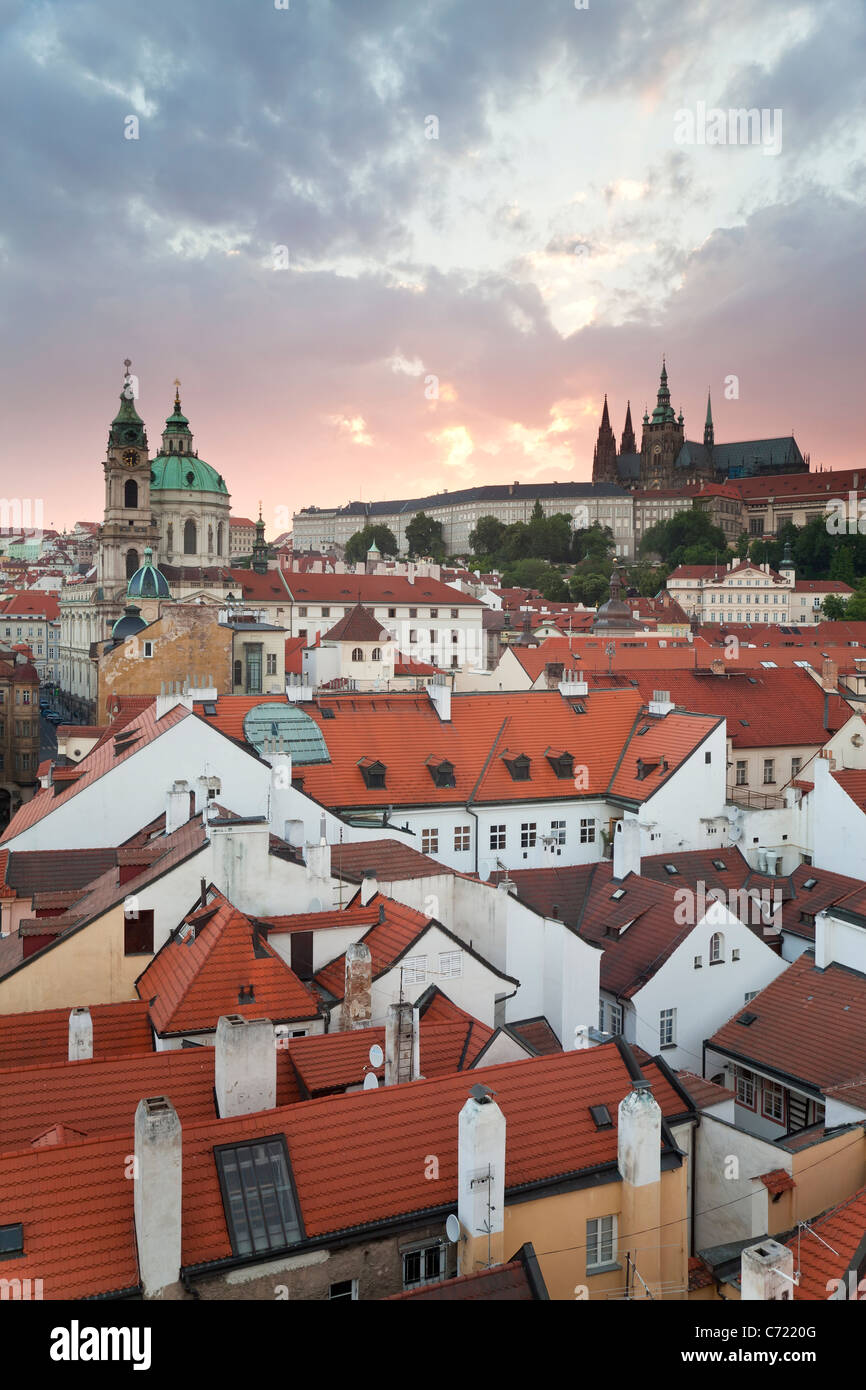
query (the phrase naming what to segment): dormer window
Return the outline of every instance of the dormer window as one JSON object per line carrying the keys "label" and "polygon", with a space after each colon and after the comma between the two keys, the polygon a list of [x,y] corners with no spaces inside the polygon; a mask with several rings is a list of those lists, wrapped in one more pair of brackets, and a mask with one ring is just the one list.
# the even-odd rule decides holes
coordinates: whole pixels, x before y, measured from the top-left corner
{"label": "dormer window", "polygon": [[454,764],[445,759],[432,755],[425,761],[435,786],[443,788],[456,787],[456,782],[454,772]]}
{"label": "dormer window", "polygon": [[368,789],[384,789],[386,785],[386,766],[379,760],[368,758],[362,758],[358,764],[366,785]]}
{"label": "dormer window", "polygon": [[511,776],[514,781],[530,781],[530,758],[523,753],[513,754],[506,751],[503,755],[503,760]]}
{"label": "dormer window", "polygon": [[574,775],[574,756],[565,751],[548,747],[545,755],[556,777],[563,780],[571,780]]}

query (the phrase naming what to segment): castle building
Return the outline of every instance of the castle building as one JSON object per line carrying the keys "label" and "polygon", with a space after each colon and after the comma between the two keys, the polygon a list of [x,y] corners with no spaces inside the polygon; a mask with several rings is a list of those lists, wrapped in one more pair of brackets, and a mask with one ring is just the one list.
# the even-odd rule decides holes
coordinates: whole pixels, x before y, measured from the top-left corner
{"label": "castle building", "polygon": [[646,411],[643,416],[641,446],[637,449],[629,402],[619,451],[611,424],[606,395],[593,460],[593,483],[622,486],[634,490],[680,489],[759,475],[806,472],[809,466],[808,456],[803,456],[793,435],[723,444],[716,443],[709,392],[702,442],[686,439],[683,412],[676,413],[671,403],[666,364],[663,360],[656,405],[651,416]]}

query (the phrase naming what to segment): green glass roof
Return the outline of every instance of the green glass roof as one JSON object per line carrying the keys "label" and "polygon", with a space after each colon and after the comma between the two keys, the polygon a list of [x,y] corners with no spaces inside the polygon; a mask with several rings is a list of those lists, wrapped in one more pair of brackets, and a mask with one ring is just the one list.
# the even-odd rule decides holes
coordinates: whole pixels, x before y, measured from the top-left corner
{"label": "green glass roof", "polygon": [[243,724],[245,739],[261,754],[266,754],[266,745],[282,742],[283,750],[290,753],[293,761],[296,765],[330,762],[330,755],[323,735],[317,724],[311,717],[295,706],[274,702],[256,705],[246,713]]}
{"label": "green glass roof", "polygon": [[151,462],[151,490],[167,490],[211,492],[229,495],[225,480],[205,461],[192,455],[159,453]]}

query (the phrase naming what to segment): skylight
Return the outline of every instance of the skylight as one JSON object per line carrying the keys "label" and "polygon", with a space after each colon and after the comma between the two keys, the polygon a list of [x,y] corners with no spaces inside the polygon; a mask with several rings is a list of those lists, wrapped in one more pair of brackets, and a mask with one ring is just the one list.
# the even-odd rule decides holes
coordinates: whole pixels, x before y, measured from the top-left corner
{"label": "skylight", "polygon": [[751,1026],[757,1018],[757,1014],[750,1012],[746,1012],[737,1019],[738,1023],[746,1027]]}
{"label": "skylight", "polygon": [[720,871],[726,870],[726,862],[720,859],[714,859],[712,862],[714,868]]}
{"label": "skylight", "polygon": [[0,1260],[23,1254],[23,1226],[21,1222],[7,1225],[0,1226]]}
{"label": "skylight", "polygon": [[589,1107],[590,1114],[598,1130],[612,1127],[612,1119],[608,1107],[602,1104],[594,1105]]}
{"label": "skylight", "polygon": [[627,890],[621,888],[617,888],[611,895],[611,900],[617,901],[624,897]]}
{"label": "skylight", "polygon": [[214,1154],[219,1176],[225,1215],[234,1254],[238,1256],[283,1249],[298,1242],[303,1237],[291,1178],[285,1137],[277,1134],[257,1142],[216,1148]]}
{"label": "skylight", "polygon": [[815,887],[818,881],[817,878],[811,877],[804,881],[803,886],[804,890],[811,891]]}

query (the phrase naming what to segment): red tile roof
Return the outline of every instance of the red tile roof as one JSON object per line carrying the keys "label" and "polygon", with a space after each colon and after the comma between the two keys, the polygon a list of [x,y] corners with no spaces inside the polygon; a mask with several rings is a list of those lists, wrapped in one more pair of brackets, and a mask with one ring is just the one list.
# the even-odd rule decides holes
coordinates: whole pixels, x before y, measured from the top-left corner
{"label": "red tile roof", "polygon": [[[393,967],[431,925],[430,918],[391,899],[378,894],[370,901],[376,911],[375,923],[359,939],[370,949],[372,960],[372,971],[374,979]],[[315,983],[337,1000],[343,999],[345,984],[345,952],[318,971],[315,976]],[[383,920],[379,920],[379,906],[383,908]]]}
{"label": "red tile roof", "polygon": [[322,635],[322,641],[339,641],[390,642],[390,634],[379,622],[371,611],[358,602],[350,611],[337,621],[335,625]]}
{"label": "red tile roof", "polygon": [[792,1190],[796,1185],[794,1178],[785,1169],[775,1169],[763,1174],[759,1175],[759,1179],[773,1197],[787,1191]]}
{"label": "red tile roof", "polygon": [[[285,1133],[305,1235],[311,1238],[452,1207],[457,1195],[457,1116],[468,1095],[470,1077],[460,1074],[376,1090],[320,1099],[242,1118],[193,1122],[184,1126],[183,1238],[181,1263],[186,1270],[231,1257],[232,1251],[213,1153],[214,1146]],[[132,1184],[124,1175],[129,1149],[129,1130],[121,1135],[26,1149],[0,1155],[0,1206],[7,1221],[24,1223],[26,1254],[4,1262],[4,1278],[42,1277],[46,1299],[76,1298],[137,1287]],[[470,1079],[490,1086],[508,1121],[506,1192],[592,1170],[607,1168],[616,1181],[617,1108],[633,1081],[618,1045],[608,1045],[478,1069]],[[655,1084],[653,1093],[668,1121],[684,1114],[683,1102],[654,1061],[643,1065],[643,1074]],[[609,1128],[597,1129],[588,1107],[606,1103],[615,1123]],[[425,1156],[432,1152],[439,1157],[439,1181],[432,1185],[425,1177]],[[346,1152],[352,1153],[351,1181],[346,1180]]]}
{"label": "red tile roof", "polygon": [[[831,1086],[840,1098],[850,1095],[852,1105],[866,1104],[866,977],[835,962],[822,971],[815,968],[814,955],[808,950],[721,1027],[707,1043],[713,1049],[735,1054],[758,1067],[765,1067],[826,1092]],[[747,1027],[737,1021],[748,1013],[756,1017]]]}
{"label": "red tile roof", "polygon": [[114,847],[76,850],[8,851],[8,863],[6,881],[19,897],[50,891],[81,890],[117,863],[117,851]]}
{"label": "red tile roof", "polygon": [[[174,932],[136,982],[138,995],[150,1003],[150,1015],[155,1031],[162,1036],[215,1030],[220,1015],[237,1014],[247,1018],[267,1017],[276,1023],[309,1019],[318,1016],[318,1001],[280,956],[255,933],[251,919],[235,908],[221,893],[211,891],[208,909],[192,912],[185,920],[194,930],[183,940]],[[240,989],[252,985],[254,990],[253,1002],[239,1002]]]}
{"label": "red tile roof", "polygon": [[539,1294],[521,1258],[516,1258],[508,1262],[392,1295],[388,1300],[437,1301],[533,1301],[539,1298],[547,1297],[546,1292]]}
{"label": "red tile roof", "polygon": [[546,1018],[538,1017],[514,1022],[508,1024],[508,1031],[516,1035],[519,1040],[527,1044],[536,1055],[546,1055],[562,1051],[561,1043]]}
{"label": "red tile roof", "polygon": [[[0,1015],[0,1068],[18,1069],[25,1066],[65,1061],[68,1055],[69,1008],[39,1011]],[[153,1041],[146,1004],[138,1000],[113,1004],[99,1004],[90,1006],[93,1029],[94,1056],[98,1058],[133,1056],[152,1053]]]}
{"label": "red tile roof", "polygon": [[[862,1255],[863,1244],[866,1239],[866,1187],[862,1187],[844,1202],[812,1221],[786,1243],[794,1250],[795,1269],[799,1265],[800,1279],[794,1291],[795,1300],[825,1301],[832,1291],[831,1280],[843,1280],[846,1298],[852,1298],[848,1275],[858,1251]],[[862,1288],[858,1281],[863,1277],[862,1267],[852,1280],[855,1291]],[[854,1296],[859,1300],[864,1299],[863,1291],[857,1291]]]}
{"label": "red tile roof", "polygon": [[681,1085],[691,1098],[698,1110],[702,1110],[715,1105],[735,1099],[734,1091],[703,1078],[687,1070],[679,1070],[676,1074]]}
{"label": "red tile roof", "polygon": [[333,874],[350,882],[359,883],[368,869],[374,870],[379,881],[385,883],[450,874],[454,871],[412,847],[399,841],[382,839],[359,842],[348,842],[332,845],[331,866]]}
{"label": "red tile roof", "polygon": [[435,579],[418,576],[413,583],[406,576],[386,575],[299,573],[295,571],[283,571],[285,582],[295,602],[299,604],[354,604],[359,602],[366,605],[424,605],[481,608],[480,600],[452,588]]}
{"label": "red tile roof", "polygon": [[[692,643],[684,637],[659,637],[654,633],[637,633],[630,637],[612,638],[597,636],[551,637],[535,647],[517,645],[509,647],[532,681],[538,680],[548,664],[562,664],[567,669],[627,672],[647,667],[669,669],[693,667],[697,662],[708,663],[711,654],[705,643]],[[609,655],[606,649],[608,645],[614,645],[614,653]]]}

